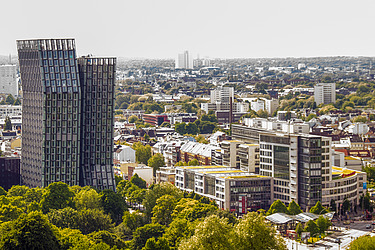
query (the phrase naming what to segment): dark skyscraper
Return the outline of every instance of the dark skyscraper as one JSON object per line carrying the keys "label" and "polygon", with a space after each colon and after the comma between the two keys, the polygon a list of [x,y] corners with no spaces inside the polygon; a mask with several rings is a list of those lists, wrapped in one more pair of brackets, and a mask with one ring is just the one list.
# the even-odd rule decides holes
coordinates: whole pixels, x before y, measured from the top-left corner
{"label": "dark skyscraper", "polygon": [[22,152],[21,167],[22,183],[30,187],[47,186],[53,182],[62,181],[70,185],[89,185],[101,189],[115,189],[112,162],[114,77],[115,73],[115,58],[80,58],[77,63],[74,39],[41,39],[39,40],[17,40],[23,97]]}

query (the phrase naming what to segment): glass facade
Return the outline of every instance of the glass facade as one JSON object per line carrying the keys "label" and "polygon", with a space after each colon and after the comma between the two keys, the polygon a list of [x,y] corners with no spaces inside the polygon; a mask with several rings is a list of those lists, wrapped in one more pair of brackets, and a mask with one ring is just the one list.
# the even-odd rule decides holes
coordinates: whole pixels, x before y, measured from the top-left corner
{"label": "glass facade", "polygon": [[[23,107],[21,176],[23,184],[32,187],[40,186],[44,187],[56,181],[62,181],[70,185],[90,185],[100,189],[108,188],[114,189],[114,180],[112,165],[112,147],[108,149],[108,145],[112,146],[113,136],[113,96],[115,59],[106,59],[107,66],[101,65],[107,70],[88,74],[83,70],[79,71],[76,55],[74,39],[43,39],[41,40],[23,40],[17,41],[21,78],[23,90]],[[90,113],[96,113],[92,115],[96,121],[98,116],[96,112],[86,107],[88,97],[92,103],[100,103],[100,108],[95,107],[103,120],[91,124],[91,128],[96,134],[94,138],[95,154],[86,155],[82,152],[87,146],[87,132],[83,123]],[[87,168],[80,163],[85,162],[85,156],[95,159],[95,174],[85,175]],[[91,92],[94,82],[105,82],[106,86],[102,85],[98,90],[102,93],[98,95],[96,90]],[[86,58],[79,61],[84,64]],[[98,140],[104,136],[106,140]],[[109,96],[109,87],[112,91]],[[102,101],[105,95],[106,102]],[[88,145],[92,146],[92,140]]]}
{"label": "glass facade", "polygon": [[299,204],[303,207],[308,207],[310,208],[315,205],[317,201],[322,200],[322,190],[321,161],[321,138],[300,137],[298,142],[299,146],[298,155],[299,163],[299,173],[298,177],[299,181],[298,183],[299,189]]}

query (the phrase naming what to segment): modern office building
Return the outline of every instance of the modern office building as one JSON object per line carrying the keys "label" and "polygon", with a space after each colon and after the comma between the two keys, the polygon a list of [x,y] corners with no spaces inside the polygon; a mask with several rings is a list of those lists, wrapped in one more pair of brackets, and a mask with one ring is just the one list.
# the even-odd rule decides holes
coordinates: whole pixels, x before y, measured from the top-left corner
{"label": "modern office building", "polygon": [[184,51],[182,54],[178,54],[178,56],[176,60],[175,67],[177,69],[193,69],[193,58],[189,52],[190,51]]}
{"label": "modern office building", "polygon": [[18,96],[18,87],[17,76],[16,65],[0,65],[0,93],[8,95],[8,94],[12,94],[14,97]]}
{"label": "modern office building", "polygon": [[213,200],[218,204],[219,208],[229,210],[236,213],[238,215],[244,214],[250,211],[256,211],[260,209],[268,209],[273,201],[273,184],[272,177],[267,177],[254,174],[235,169],[222,166],[193,166],[189,167],[176,167],[176,174],[175,185],[182,190],[190,192],[194,191],[199,194],[207,197]]}
{"label": "modern office building", "polygon": [[319,83],[315,85],[314,90],[314,97],[316,105],[318,105],[322,103],[324,104],[335,103],[336,99],[336,87],[335,83]]}
{"label": "modern office building", "polygon": [[23,91],[22,148],[21,171],[22,184],[32,187],[44,187],[56,181],[62,181],[70,185],[90,185],[99,189],[115,189],[113,170],[112,166],[113,162],[112,148],[113,134],[113,113],[115,70],[115,58],[94,58],[86,57],[76,60],[75,39],[37,39],[35,40],[18,40],[17,45]]}
{"label": "modern office building", "polygon": [[330,138],[305,134],[269,133],[260,133],[260,174],[266,176],[272,176],[274,179],[274,198],[279,199],[288,205],[293,199],[300,205],[302,209],[309,209],[316,204],[317,201],[322,200],[322,193],[323,185],[331,180],[331,175]]}

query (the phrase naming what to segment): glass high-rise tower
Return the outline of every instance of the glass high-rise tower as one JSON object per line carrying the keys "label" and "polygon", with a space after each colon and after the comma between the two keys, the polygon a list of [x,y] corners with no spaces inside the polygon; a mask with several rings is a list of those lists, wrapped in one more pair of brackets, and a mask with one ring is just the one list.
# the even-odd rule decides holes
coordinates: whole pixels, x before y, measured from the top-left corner
{"label": "glass high-rise tower", "polygon": [[21,176],[23,184],[30,187],[47,186],[53,182],[62,181],[70,185],[89,185],[99,189],[115,189],[112,161],[114,83],[115,79],[115,58],[92,58],[88,57],[76,59],[75,43],[74,39],[38,39],[36,40],[21,40],[17,41],[23,95]]}

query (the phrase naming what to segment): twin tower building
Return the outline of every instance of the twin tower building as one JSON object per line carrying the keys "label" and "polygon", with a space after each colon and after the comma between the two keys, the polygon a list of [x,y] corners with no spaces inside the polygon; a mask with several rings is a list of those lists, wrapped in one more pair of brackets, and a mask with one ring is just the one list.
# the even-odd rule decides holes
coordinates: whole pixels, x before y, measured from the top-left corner
{"label": "twin tower building", "polygon": [[17,45],[23,97],[22,134],[21,184],[31,187],[45,187],[54,182],[62,181],[70,185],[90,186],[100,189],[110,189],[115,190],[115,185],[113,169],[113,150],[114,94],[116,58],[95,58],[91,56],[76,58],[75,39],[37,39],[35,40],[18,40]]}

